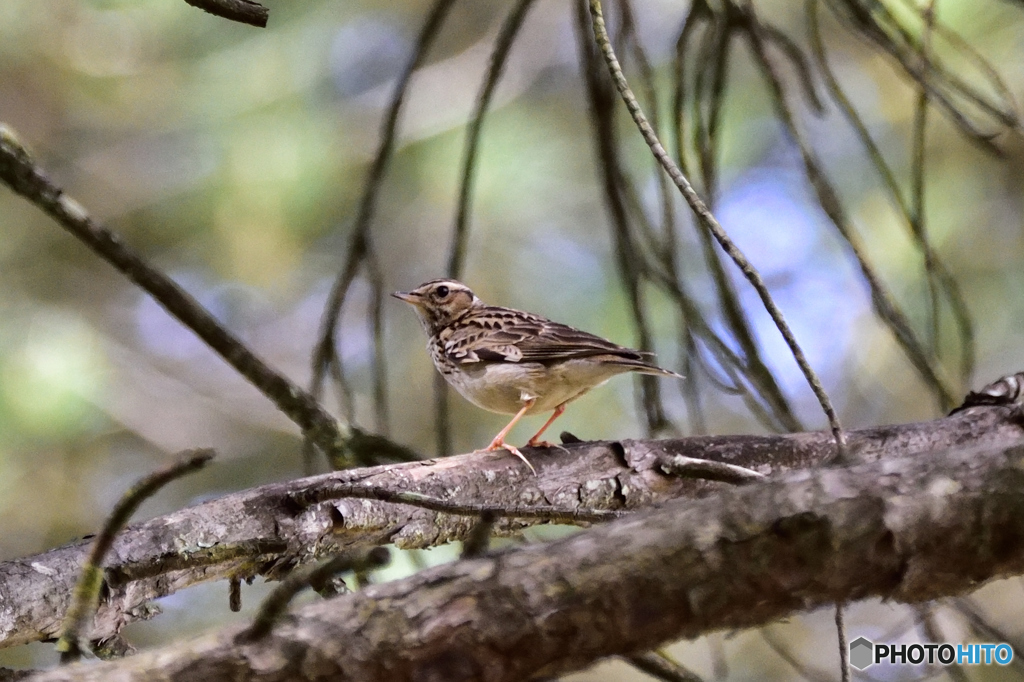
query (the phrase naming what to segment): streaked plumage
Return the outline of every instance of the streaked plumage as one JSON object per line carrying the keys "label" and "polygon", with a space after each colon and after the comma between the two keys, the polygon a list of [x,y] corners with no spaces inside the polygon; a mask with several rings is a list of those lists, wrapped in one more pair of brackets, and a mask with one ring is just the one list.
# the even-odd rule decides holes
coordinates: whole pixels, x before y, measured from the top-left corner
{"label": "streaked plumage", "polygon": [[505,448],[527,461],[517,449],[503,441],[506,434],[523,415],[555,410],[553,416],[529,441],[529,446],[550,446],[538,440],[540,435],[565,410],[565,405],[618,374],[629,372],[681,377],[644,360],[644,353],[618,345],[594,335],[531,313],[484,304],[467,286],[454,280],[439,279],[428,282],[409,292],[397,292],[392,295],[413,305],[429,337],[427,347],[436,368],[461,395],[478,406],[493,412],[516,415],[507,427],[498,434],[487,449]]}

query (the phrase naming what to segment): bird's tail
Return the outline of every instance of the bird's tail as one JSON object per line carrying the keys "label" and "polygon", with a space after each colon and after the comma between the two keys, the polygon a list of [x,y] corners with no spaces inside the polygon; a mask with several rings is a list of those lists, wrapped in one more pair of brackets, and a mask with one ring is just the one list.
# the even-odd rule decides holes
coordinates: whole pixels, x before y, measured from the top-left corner
{"label": "bird's tail", "polygon": [[618,358],[616,363],[628,368],[628,371],[657,376],[668,376],[680,379],[684,379],[685,377],[673,371],[665,369],[639,359],[629,358]]}
{"label": "bird's tail", "polygon": [[684,379],[684,376],[673,371],[664,369],[654,365],[644,363],[641,365],[636,367],[633,371],[644,374],[659,376],[668,376],[680,379]]}

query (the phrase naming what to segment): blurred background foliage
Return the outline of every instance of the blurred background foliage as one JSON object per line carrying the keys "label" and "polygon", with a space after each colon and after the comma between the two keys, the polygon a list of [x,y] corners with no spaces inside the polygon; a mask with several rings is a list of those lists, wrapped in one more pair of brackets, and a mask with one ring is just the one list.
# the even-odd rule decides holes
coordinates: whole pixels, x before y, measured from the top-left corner
{"label": "blurred background foliage", "polygon": [[[264,31],[214,18],[175,0],[3,0],[0,4],[0,120],[14,128],[68,193],[171,275],[270,363],[306,384],[323,308],[349,246],[354,218],[396,79],[408,61],[430,4],[424,1],[271,3],[270,26]],[[303,474],[298,430],[192,335],[24,200],[0,190],[0,560],[38,552],[96,530],[121,491],[181,448],[211,446],[220,454],[213,467],[172,486],[145,505],[143,517],[166,512],[205,497]],[[602,194],[571,3],[539,0],[524,20],[484,125],[462,278],[487,302],[530,310],[634,346],[640,343]],[[818,204],[791,139],[776,116],[768,88],[747,49],[732,52],[717,141],[716,215],[762,273],[849,428],[934,418],[942,405],[877,315],[856,263]],[[948,305],[941,305],[930,355],[957,396],[1022,367],[1024,260],[1020,134],[981,120],[1002,158],[983,150],[937,108],[927,118],[924,213],[931,244],[957,282],[973,322],[975,371],[967,377]],[[384,290],[406,289],[446,273],[467,123],[509,2],[481,1],[456,3],[412,83],[370,230]],[[923,259],[870,160],[815,72],[814,87],[826,106],[819,116],[803,100],[793,106],[876,271],[923,339],[932,325],[933,309]],[[354,281],[336,334],[357,421],[429,456],[436,451],[432,368],[413,312],[390,299],[383,308],[388,420],[375,413],[371,284],[362,272]],[[907,193],[918,90],[893,59],[838,20],[843,2],[820,14],[829,63]],[[664,365],[685,370],[693,383],[656,385],[666,418],[660,433],[748,433],[768,429],[738,396],[717,390],[709,378],[722,370],[712,355],[695,364],[677,305],[663,287],[644,278],[640,284],[650,341]],[[760,632],[684,644],[675,650],[697,671],[737,679],[788,679],[796,673],[768,644],[775,638],[822,670],[835,671],[831,615],[823,612]],[[980,53],[1019,101],[1024,90],[1024,11],[1006,0],[938,0],[936,17]],[[650,431],[640,388],[624,377],[578,401],[558,425],[587,439],[637,437]],[[670,120],[675,44],[688,4],[645,0],[631,8],[665,131]],[[753,291],[727,268],[767,366],[803,426],[822,429],[825,419]],[[165,616],[128,632],[137,646],[162,641],[247,614],[263,589],[251,586],[242,615],[228,614],[224,586],[212,584],[164,599]],[[672,233],[681,278],[714,333],[735,349],[689,213],[676,197]],[[638,210],[655,217],[665,212],[649,152],[616,101],[621,160],[637,191]],[[480,448],[505,421],[455,398],[449,401],[453,450]],[[873,637],[909,622],[901,635],[920,640],[919,615],[894,606],[869,604],[852,609],[851,632]],[[809,53],[806,5],[782,0],[757,0],[756,12]],[[935,54],[997,100],[989,77],[964,50],[935,38]],[[991,586],[978,596],[994,623],[1019,621],[1020,611],[1000,596],[1021,589],[1017,582]],[[53,660],[46,646],[0,651],[0,665],[34,665]],[[399,557],[390,576],[454,556],[443,548]],[[626,679],[639,674],[613,663],[575,676],[573,680]],[[972,637],[961,615],[939,611],[949,639]],[[643,67],[621,32],[616,35],[631,80]],[[1002,679],[1011,670],[972,671],[972,679]],[[797,71],[780,59],[780,71],[797,93]],[[607,2],[613,35],[622,25],[617,3]],[[892,10],[913,26],[912,6],[891,2]],[[516,443],[538,426],[531,421],[512,435]],[[698,420],[685,391],[701,396]]]}

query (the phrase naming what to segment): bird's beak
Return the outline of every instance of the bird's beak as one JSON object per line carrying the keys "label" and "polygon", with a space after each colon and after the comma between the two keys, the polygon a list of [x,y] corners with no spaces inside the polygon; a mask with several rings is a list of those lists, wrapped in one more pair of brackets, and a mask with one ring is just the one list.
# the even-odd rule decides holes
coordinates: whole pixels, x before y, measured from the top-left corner
{"label": "bird's beak", "polygon": [[413,293],[409,292],[394,292],[390,295],[409,304],[415,305],[419,305],[419,296]]}

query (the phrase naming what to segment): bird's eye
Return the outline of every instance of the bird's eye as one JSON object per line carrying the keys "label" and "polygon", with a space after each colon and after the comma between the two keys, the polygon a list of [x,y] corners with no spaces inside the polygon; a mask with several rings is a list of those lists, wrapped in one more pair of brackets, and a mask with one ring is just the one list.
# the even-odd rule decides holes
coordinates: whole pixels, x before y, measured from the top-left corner
{"label": "bird's eye", "polygon": [[449,287],[442,285],[437,288],[435,292],[437,298],[442,299],[448,296],[450,292]]}

